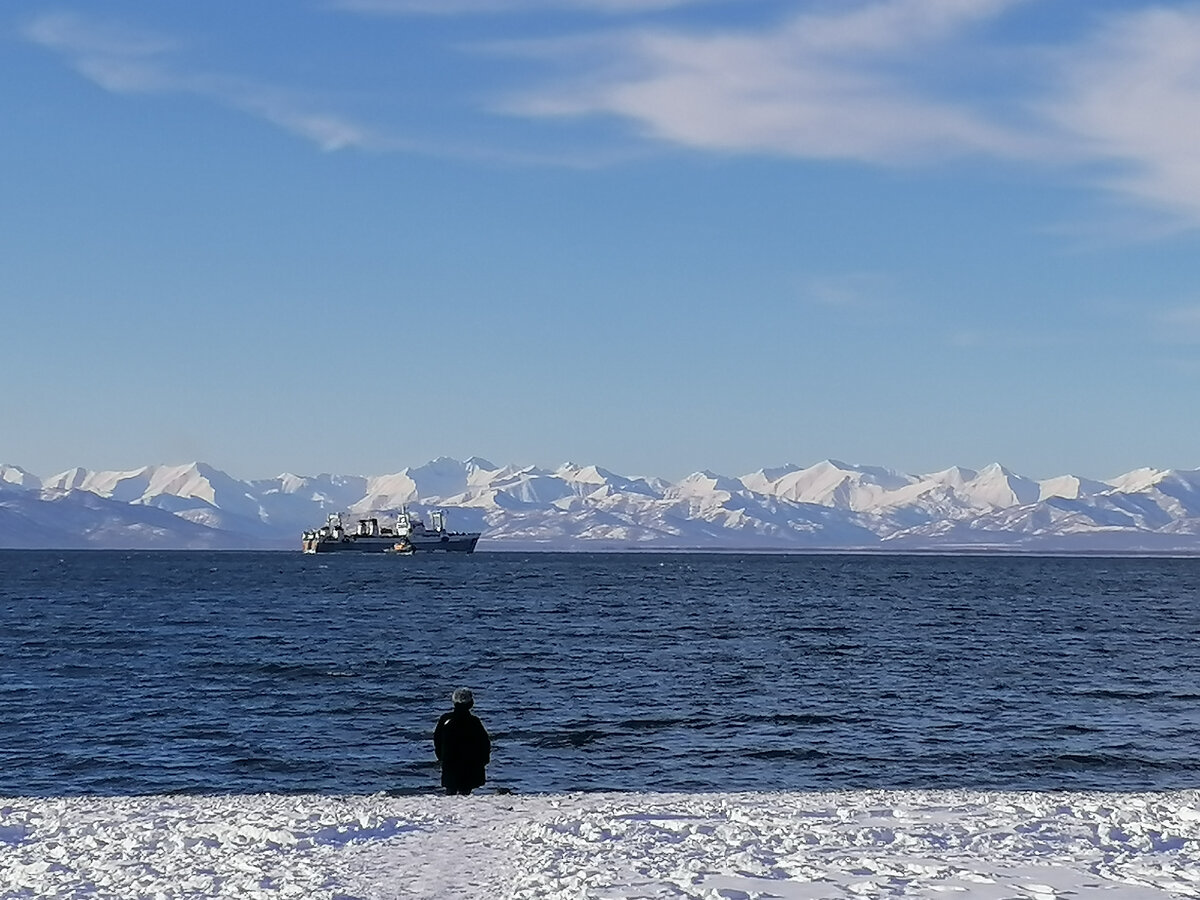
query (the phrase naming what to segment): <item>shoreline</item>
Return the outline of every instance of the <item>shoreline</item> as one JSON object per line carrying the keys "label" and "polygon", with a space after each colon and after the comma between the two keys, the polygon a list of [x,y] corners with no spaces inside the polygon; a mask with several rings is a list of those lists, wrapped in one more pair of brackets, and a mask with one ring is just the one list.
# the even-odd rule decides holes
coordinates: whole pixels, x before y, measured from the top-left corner
{"label": "shoreline", "polygon": [[309,897],[330,900],[354,898],[582,897],[627,900],[650,897],[815,898],[892,896],[1000,898],[1018,896],[1041,900],[1080,895],[1126,898],[1200,896],[1200,791],[1133,792],[915,791],[656,793],[417,795],[159,795],[101,798],[0,798],[0,883],[14,886],[7,896]]}

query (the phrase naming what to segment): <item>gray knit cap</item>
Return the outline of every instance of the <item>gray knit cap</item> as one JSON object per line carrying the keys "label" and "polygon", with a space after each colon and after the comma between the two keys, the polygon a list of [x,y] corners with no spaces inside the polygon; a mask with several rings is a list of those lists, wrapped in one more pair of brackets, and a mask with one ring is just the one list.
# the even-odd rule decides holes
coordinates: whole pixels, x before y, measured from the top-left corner
{"label": "gray knit cap", "polygon": [[466,688],[457,688],[452,694],[451,699],[455,706],[464,706],[469,708],[474,705],[473,695],[470,689]]}

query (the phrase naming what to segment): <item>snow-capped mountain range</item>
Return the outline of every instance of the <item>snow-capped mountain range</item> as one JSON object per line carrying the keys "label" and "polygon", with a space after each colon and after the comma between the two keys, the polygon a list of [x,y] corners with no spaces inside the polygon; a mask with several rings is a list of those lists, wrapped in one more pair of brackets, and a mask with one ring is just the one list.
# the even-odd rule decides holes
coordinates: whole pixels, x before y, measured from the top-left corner
{"label": "snow-capped mountain range", "polygon": [[486,460],[442,458],[386,476],[284,475],[243,482],[205,463],[149,466],[122,472],[74,469],[44,480],[17,466],[0,465],[0,547],[298,548],[301,531],[321,525],[332,513],[387,516],[405,505],[417,513],[446,508],[451,528],[483,531],[480,549],[559,549],[952,550],[1200,553],[1200,470],[1139,469],[1105,482],[1066,475],[1037,482],[995,463],[978,471],[957,467],[921,476],[828,460],[812,465],[762,469],[736,478],[702,470],[675,483],[656,478],[623,476],[593,465],[564,464],[555,469],[496,465]]}

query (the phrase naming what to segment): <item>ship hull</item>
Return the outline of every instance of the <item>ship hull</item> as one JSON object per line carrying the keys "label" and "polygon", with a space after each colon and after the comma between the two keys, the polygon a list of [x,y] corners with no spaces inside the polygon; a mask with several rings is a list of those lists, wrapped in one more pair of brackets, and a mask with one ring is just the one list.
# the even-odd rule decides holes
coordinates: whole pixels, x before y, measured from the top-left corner
{"label": "ship hull", "polygon": [[416,535],[410,535],[408,540],[414,550],[418,552],[434,551],[457,552],[473,553],[480,535],[471,533],[450,533],[439,536],[433,535],[420,536]]}
{"label": "ship hull", "polygon": [[[396,537],[354,536],[352,535],[340,540],[333,539],[305,540],[302,550],[306,553],[326,553],[337,552],[360,553],[380,553],[392,551],[397,542]],[[473,533],[453,533],[442,535],[410,536],[409,541],[415,552],[454,552],[473,553],[480,535]]]}
{"label": "ship hull", "polygon": [[395,538],[357,537],[351,536],[340,540],[333,539],[309,540],[304,542],[303,549],[305,553],[327,553],[338,552],[361,553],[381,553],[395,545]]}

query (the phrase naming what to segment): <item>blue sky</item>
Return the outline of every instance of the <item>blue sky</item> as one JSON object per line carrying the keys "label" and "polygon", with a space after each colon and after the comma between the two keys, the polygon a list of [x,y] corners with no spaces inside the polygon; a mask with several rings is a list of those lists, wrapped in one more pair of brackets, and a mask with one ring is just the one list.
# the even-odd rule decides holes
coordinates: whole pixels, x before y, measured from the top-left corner
{"label": "blue sky", "polygon": [[736,475],[764,466],[832,458],[920,472],[999,461],[1027,475],[1110,477],[1139,465],[1200,467],[1200,3],[1069,0],[349,0],[53,3],[12,0],[1,19],[0,342],[10,375],[0,403],[0,458],[46,476],[72,465],[106,469],[203,459],[244,478],[294,472],[383,473],[440,455],[551,465],[565,460],[675,478],[702,467]]}

